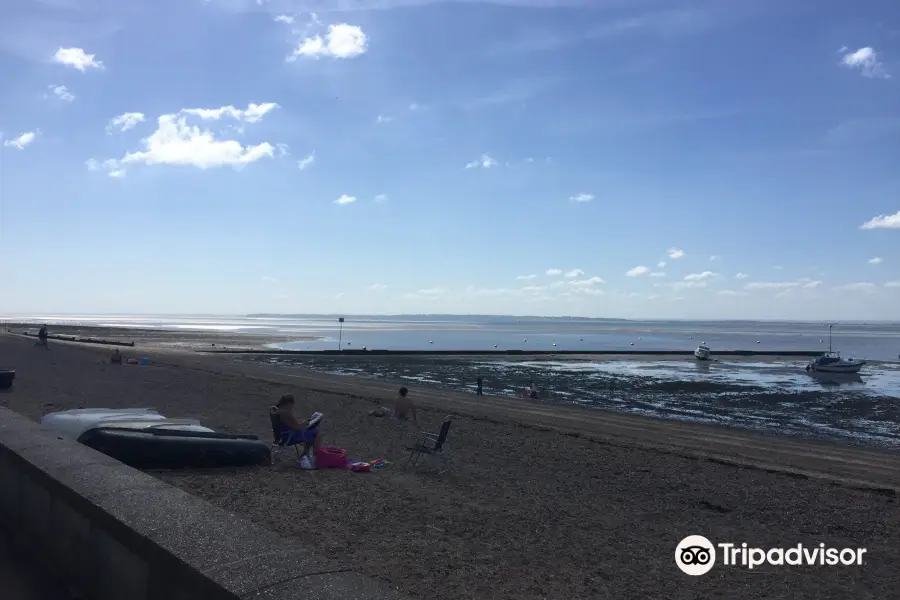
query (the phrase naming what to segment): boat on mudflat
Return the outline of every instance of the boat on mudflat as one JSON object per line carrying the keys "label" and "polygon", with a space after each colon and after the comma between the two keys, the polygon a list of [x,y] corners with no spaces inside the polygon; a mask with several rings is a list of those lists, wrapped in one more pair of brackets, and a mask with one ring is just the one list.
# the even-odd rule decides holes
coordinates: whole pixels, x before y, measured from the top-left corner
{"label": "boat on mudflat", "polygon": [[832,350],[832,325],[829,326],[829,348],[827,352],[821,356],[814,359],[807,364],[806,370],[812,372],[817,372],[841,374],[858,374],[867,361],[851,358],[842,358],[839,352]]}
{"label": "boat on mudflat", "polygon": [[203,426],[197,419],[170,419],[152,409],[79,409],[49,413],[40,421],[43,426],[133,467],[143,469],[169,469],[261,465],[271,463],[270,447],[255,436],[220,433]]}
{"label": "boat on mudflat", "polygon": [[694,352],[695,357],[699,360],[710,360],[711,352],[710,348],[706,345],[701,343]]}
{"label": "boat on mudflat", "polygon": [[858,373],[867,362],[864,360],[859,360],[851,358],[846,359],[841,357],[839,352],[830,351],[825,354],[810,361],[806,368],[807,371],[830,373],[839,373],[854,374]]}

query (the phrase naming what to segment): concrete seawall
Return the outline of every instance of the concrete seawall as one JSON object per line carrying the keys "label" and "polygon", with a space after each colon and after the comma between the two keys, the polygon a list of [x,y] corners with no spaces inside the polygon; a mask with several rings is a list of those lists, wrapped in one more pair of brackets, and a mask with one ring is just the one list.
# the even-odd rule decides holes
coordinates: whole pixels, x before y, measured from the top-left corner
{"label": "concrete seawall", "polygon": [[[311,600],[402,600],[400,596],[381,583],[353,572],[348,566],[321,558],[294,539],[287,539],[73,441],[62,439],[26,418],[0,406],[0,524],[13,547],[31,558],[78,598],[104,600],[229,600],[246,599]],[[292,512],[297,506],[272,507],[292,519],[303,517]]]}

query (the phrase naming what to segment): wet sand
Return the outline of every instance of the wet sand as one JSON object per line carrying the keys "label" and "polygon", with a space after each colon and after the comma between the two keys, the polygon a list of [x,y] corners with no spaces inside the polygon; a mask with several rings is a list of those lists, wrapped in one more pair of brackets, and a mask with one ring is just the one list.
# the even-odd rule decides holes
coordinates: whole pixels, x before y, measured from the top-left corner
{"label": "wet sand", "polygon": [[[168,416],[196,416],[213,429],[269,436],[266,407],[283,392],[295,393],[299,412],[324,411],[326,442],[347,448],[351,456],[369,459],[384,456],[397,461],[386,470],[369,474],[297,470],[286,457],[277,467],[234,471],[157,473],[159,477],[355,567],[416,598],[458,599],[693,598],[889,598],[900,584],[900,549],[895,542],[900,519],[896,496],[900,483],[900,457],[895,453],[593,410],[411,387],[427,429],[434,431],[447,413],[456,415],[449,440],[451,471],[439,477],[432,469],[402,470],[402,443],[393,444],[396,423],[368,416],[371,408],[390,402],[395,384],[167,351],[146,351],[155,361],[149,366],[112,366],[107,361],[109,350],[57,343],[47,352],[24,338],[0,335],[0,364],[18,369],[14,390],[0,394],[0,403],[36,419],[47,412],[78,407],[155,407]],[[709,575],[691,578],[677,570],[673,558],[675,545],[688,534],[763,547],[803,544],[868,548],[863,567],[762,567],[753,571],[717,565]]]}

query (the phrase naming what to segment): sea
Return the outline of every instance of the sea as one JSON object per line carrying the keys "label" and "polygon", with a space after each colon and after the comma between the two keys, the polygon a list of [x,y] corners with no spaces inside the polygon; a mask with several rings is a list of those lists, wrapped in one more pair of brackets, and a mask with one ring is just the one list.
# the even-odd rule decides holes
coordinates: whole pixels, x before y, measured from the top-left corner
{"label": "sea", "polygon": [[[269,314],[236,316],[198,315],[80,315],[35,314],[31,315],[0,315],[0,321],[168,330],[260,334],[297,340],[271,345],[282,349],[313,350],[356,348],[399,350],[500,350],[693,350],[700,342],[709,345],[714,352],[725,350],[762,350],[773,352],[788,350],[827,351],[829,344],[829,324],[820,322],[778,321],[673,321],[495,316],[410,315],[394,316],[280,315]],[[900,322],[845,322],[834,324],[832,346],[845,356],[876,361],[896,361],[900,356]]]}

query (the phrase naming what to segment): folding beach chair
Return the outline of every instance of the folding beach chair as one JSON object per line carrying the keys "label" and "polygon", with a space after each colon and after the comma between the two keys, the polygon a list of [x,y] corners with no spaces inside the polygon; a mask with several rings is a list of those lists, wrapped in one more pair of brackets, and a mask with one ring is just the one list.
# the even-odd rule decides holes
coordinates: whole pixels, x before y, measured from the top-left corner
{"label": "folding beach chair", "polygon": [[452,416],[446,416],[438,435],[425,432],[420,433],[420,439],[414,444],[409,458],[404,468],[408,467],[411,461],[414,467],[417,465],[419,457],[423,454],[439,457],[444,465],[444,469],[438,472],[442,474],[448,470],[445,448],[446,441],[452,421]]}
{"label": "folding beach chair", "polygon": [[289,428],[285,426],[280,417],[277,407],[271,406],[269,415],[273,436],[273,441],[271,449],[272,464],[275,464],[277,455],[279,451],[287,447],[294,447],[299,462],[301,456],[299,446],[304,442],[297,440],[292,442],[292,432]]}

